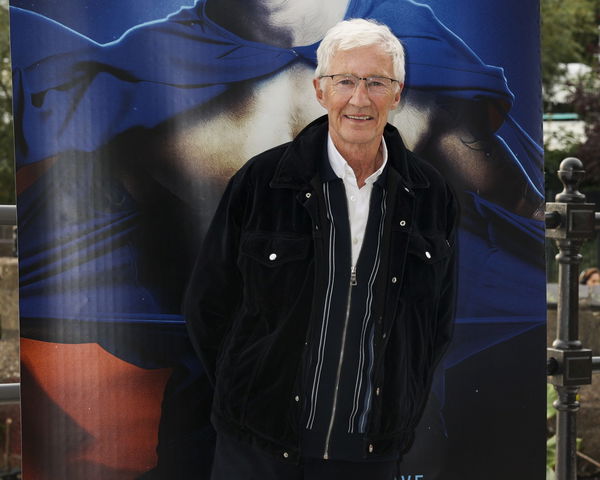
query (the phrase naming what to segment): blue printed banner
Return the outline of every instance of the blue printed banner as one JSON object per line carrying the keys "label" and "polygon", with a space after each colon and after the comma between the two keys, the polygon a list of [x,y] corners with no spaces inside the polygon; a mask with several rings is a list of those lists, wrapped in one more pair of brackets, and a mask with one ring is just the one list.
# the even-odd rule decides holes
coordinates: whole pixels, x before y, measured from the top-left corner
{"label": "blue printed banner", "polygon": [[[20,257],[20,307],[23,354],[24,472],[34,478],[208,478],[215,433],[208,420],[211,397],[209,384],[190,345],[179,306],[192,263],[228,178],[254,154],[292,139],[305,125],[324,112],[314,97],[312,82],[318,44],[327,28],[343,18],[373,18],[387,24],[407,49],[407,80],[400,107],[391,117],[409,148],[439,169],[452,183],[461,201],[459,300],[454,340],[439,372],[412,451],[404,458],[401,479],[469,479],[540,478],[545,469],[544,420],[539,405],[544,405],[545,291],[538,2],[483,1],[341,0],[317,3],[292,0],[289,20],[273,25],[267,16],[251,23],[249,15],[268,15],[270,2],[211,0],[11,0],[11,19]],[[50,420],[60,426],[52,439],[37,431]],[[251,27],[262,23],[276,32],[270,36]],[[103,398],[120,385],[128,395]]]}

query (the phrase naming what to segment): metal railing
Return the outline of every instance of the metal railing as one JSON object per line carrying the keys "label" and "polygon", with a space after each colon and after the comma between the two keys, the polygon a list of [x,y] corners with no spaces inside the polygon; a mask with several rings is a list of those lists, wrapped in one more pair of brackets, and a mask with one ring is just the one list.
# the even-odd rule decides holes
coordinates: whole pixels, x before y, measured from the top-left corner
{"label": "metal railing", "polygon": [[558,289],[556,338],[547,351],[547,373],[558,394],[558,400],[553,403],[557,411],[556,424],[556,480],[577,480],[576,441],[576,414],[580,407],[576,397],[581,386],[591,384],[592,380],[592,373],[600,371],[600,357],[593,357],[590,349],[584,348],[579,338],[579,288],[578,281],[581,258],[580,250],[585,241],[591,239],[600,228],[600,213],[594,212],[594,204],[585,202],[585,195],[577,190],[585,174],[581,161],[575,158],[567,158],[561,162],[558,174],[564,188],[562,192],[556,195],[555,202],[546,204],[546,236],[555,240],[560,252],[555,257],[559,264],[559,285]]}
{"label": "metal railing", "polygon": [[0,225],[15,226],[17,223],[16,205],[0,205]]}
{"label": "metal railing", "polygon": [[18,403],[20,400],[20,383],[5,383],[0,385],[0,404],[7,404]]}

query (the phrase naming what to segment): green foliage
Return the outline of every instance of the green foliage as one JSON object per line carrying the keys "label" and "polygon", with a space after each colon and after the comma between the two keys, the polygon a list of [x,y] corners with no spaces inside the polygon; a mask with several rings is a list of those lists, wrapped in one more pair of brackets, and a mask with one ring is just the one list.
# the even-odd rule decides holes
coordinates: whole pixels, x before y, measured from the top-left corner
{"label": "green foliage", "polygon": [[[555,480],[555,475],[554,468],[556,461],[556,435],[552,435],[547,440],[546,480]],[[549,421],[556,417],[556,410],[552,403],[558,399],[558,395],[555,388],[552,384],[547,384],[547,408],[546,415],[547,421]]]}
{"label": "green foliage", "polygon": [[[565,105],[551,105],[547,103],[545,107],[554,112],[561,110],[576,113],[585,123],[585,141],[579,141],[567,127],[557,134],[561,137],[559,144],[564,145],[563,150],[549,150],[546,144],[544,173],[546,197],[547,201],[554,201],[555,194],[563,190],[556,174],[561,161],[568,157],[578,157],[582,162],[587,173],[579,189],[587,195],[600,190],[600,66],[594,54],[598,53],[598,25],[600,21],[600,0],[540,0],[542,15],[542,50],[543,84],[547,94],[560,73],[560,63],[579,61],[591,65],[591,73],[572,80],[566,86],[571,93]],[[599,264],[597,241],[584,243],[582,269]],[[552,242],[547,242],[547,271],[548,281],[556,281],[557,265],[553,258],[557,250]]]}
{"label": "green foliage", "polygon": [[575,154],[583,163],[586,172],[586,176],[582,185],[587,186],[593,186],[597,191],[600,184],[600,71],[600,66],[595,66],[589,74],[579,79],[573,86],[573,92],[570,99],[573,105],[573,109],[585,123],[585,130],[586,140],[576,148]]}
{"label": "green foliage", "polygon": [[554,435],[547,439],[547,461],[546,480],[554,480],[555,476],[554,467],[556,463],[556,435]]}
{"label": "green foliage", "polygon": [[550,90],[557,78],[562,73],[560,63],[577,62],[592,63],[598,40],[597,22],[600,9],[600,0],[540,0],[541,14],[541,34],[542,48],[541,52],[542,72],[542,83],[546,92]]}
{"label": "green foliage", "polygon": [[12,123],[12,90],[9,41],[9,22],[8,7],[5,2],[0,2],[0,204],[15,204],[14,167],[13,127]]}
{"label": "green foliage", "polygon": [[554,401],[558,400],[558,395],[553,385],[548,383],[547,386],[547,420],[553,419],[556,415],[556,410],[553,405]]}

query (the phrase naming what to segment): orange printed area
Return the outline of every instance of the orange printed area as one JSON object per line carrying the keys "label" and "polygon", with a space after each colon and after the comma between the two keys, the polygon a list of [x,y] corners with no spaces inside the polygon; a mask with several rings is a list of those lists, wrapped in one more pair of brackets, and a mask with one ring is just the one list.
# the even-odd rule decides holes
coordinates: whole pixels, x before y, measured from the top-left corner
{"label": "orange printed area", "polygon": [[21,339],[23,443],[23,468],[25,480],[88,479],[131,480],[156,465],[156,447],[162,395],[171,369],[146,370],[123,361],[108,353],[96,344],[61,344]]}
{"label": "orange printed area", "polygon": [[30,187],[44,173],[56,162],[57,158],[55,157],[50,157],[41,161],[26,165],[20,168],[16,173],[16,191],[18,195]]}

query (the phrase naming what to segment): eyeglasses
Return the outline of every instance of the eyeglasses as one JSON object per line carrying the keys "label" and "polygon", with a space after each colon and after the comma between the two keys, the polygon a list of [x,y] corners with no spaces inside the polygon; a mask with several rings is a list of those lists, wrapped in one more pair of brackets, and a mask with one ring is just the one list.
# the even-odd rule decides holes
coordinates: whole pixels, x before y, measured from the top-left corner
{"label": "eyeglasses", "polygon": [[394,82],[399,82],[398,80],[381,76],[359,77],[352,74],[336,74],[332,75],[322,75],[318,78],[331,78],[334,91],[341,95],[352,95],[358,87],[361,80],[364,80],[369,94],[372,95],[386,95],[390,93]]}

